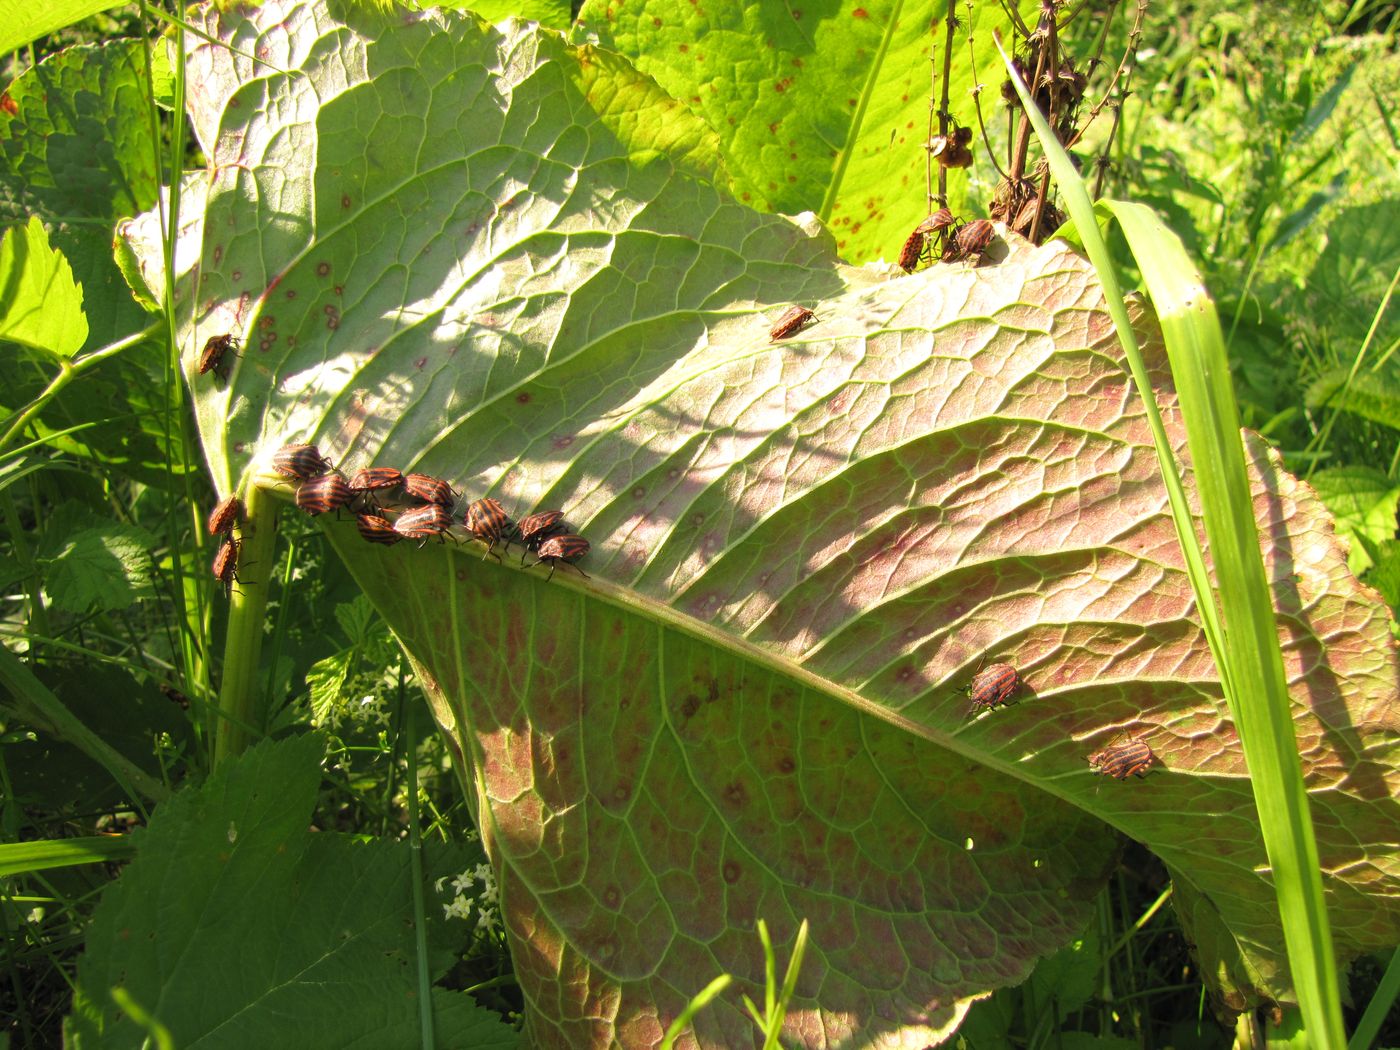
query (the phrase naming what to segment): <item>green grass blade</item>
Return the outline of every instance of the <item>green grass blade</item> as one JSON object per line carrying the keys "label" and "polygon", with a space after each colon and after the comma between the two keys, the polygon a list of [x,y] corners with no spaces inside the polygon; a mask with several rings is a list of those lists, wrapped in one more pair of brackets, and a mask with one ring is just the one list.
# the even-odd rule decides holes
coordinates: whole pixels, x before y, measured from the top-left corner
{"label": "green grass blade", "polygon": [[691,1023],[694,1016],[727,988],[732,981],[731,974],[722,974],[713,980],[692,999],[667,1029],[659,1050],[671,1050],[677,1038]]}
{"label": "green grass blade", "polygon": [[1245,755],[1275,885],[1292,976],[1312,1046],[1341,1046],[1343,1034],[1333,946],[1323,893],[1319,860],[1301,767],[1273,605],[1260,550],[1237,407],[1218,317],[1180,241],[1145,206],[1107,201],[1134,254],[1159,317],[1191,449],[1207,533],[1215,565],[1228,646],[1217,662],[1229,662],[1234,687],[1226,693]]}
{"label": "green grass blade", "polygon": [[1354,1031],[1348,1045],[1348,1050],[1369,1050],[1373,1045],[1381,1026],[1400,992],[1400,949],[1393,951],[1384,974]]}
{"label": "green grass blade", "polygon": [[1273,607],[1261,557],[1236,406],[1219,321],[1202,281],[1175,237],[1144,207],[1119,203],[1109,204],[1134,251],[1162,325],[1193,459],[1206,530],[1216,568],[1221,606],[1218,614],[1177,471],[1117,281],[1087,190],[1003,53],[1007,67],[1044,150],[1066,206],[1098,275],[1151,425],[1194,592],[1244,750],[1275,884],[1294,987],[1313,1046],[1340,1047],[1344,1042],[1333,948],[1322,892],[1319,863],[1293,727]]}
{"label": "green grass blade", "polygon": [[69,839],[30,841],[0,844],[0,877],[14,876],[38,871],[83,864],[125,860],[135,854],[134,846],[128,836],[93,836]]}

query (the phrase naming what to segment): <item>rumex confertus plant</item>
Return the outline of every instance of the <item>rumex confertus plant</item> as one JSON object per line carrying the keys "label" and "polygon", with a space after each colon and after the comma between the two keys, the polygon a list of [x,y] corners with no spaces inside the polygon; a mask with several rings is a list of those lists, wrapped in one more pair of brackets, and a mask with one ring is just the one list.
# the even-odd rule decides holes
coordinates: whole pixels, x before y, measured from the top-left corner
{"label": "rumex confertus plant", "polygon": [[[1219,718],[1214,687],[1163,539],[1160,503],[1127,392],[1102,397],[1112,353],[1085,269],[1063,248],[1009,256],[998,271],[911,276],[948,295],[912,298],[841,266],[827,241],[786,220],[736,208],[723,192],[667,164],[635,169],[623,141],[601,166],[584,143],[615,143],[621,124],[565,75],[585,67],[557,42],[518,27],[493,31],[467,17],[433,15],[376,34],[372,19],[348,35],[392,67],[430,38],[448,66],[490,78],[493,101],[465,128],[434,109],[423,141],[453,154],[456,194],[435,192],[436,166],[395,172],[433,214],[393,220],[407,238],[430,237],[415,267],[442,297],[430,311],[375,303],[396,263],[371,251],[352,256],[308,215],[309,242],[292,257],[222,232],[248,204],[234,177],[298,177],[331,188],[343,229],[382,230],[380,172],[366,156],[414,157],[374,138],[387,130],[344,121],[352,102],[309,67],[267,85],[291,97],[320,86],[321,147],[247,165],[209,138],[214,174],[204,216],[209,300],[215,313],[250,303],[249,329],[276,333],[256,370],[239,367],[227,403],[267,403],[267,413],[200,421],[224,486],[289,433],[314,437],[336,462],[452,463],[451,482],[486,479],[515,507],[558,506],[592,539],[590,569],[621,596],[608,603],[511,566],[471,565],[448,549],[379,551],[329,524],[330,539],[430,676],[433,701],[480,779],[515,948],[533,959],[549,941],[571,946],[554,971],[524,974],[534,1003],[564,996],[558,1012],[533,1011],[532,1032],[565,1041],[582,1035],[586,1006],[567,999],[587,971],[618,1004],[618,1023],[679,1009],[675,992],[745,963],[742,954],[680,922],[661,948],[638,937],[658,900],[687,899],[716,930],[745,931],[760,899],[784,913],[765,917],[782,938],[810,918],[812,951],[847,987],[798,985],[789,1033],[800,1033],[820,1010],[861,1032],[882,1024],[881,981],[831,931],[850,927],[899,955],[919,962],[902,980],[899,1038],[922,1044],[948,1034],[968,1000],[1072,935],[1114,850],[1107,824],[1140,834],[1172,856],[1170,831],[1112,799],[1094,800],[1080,742],[1111,721],[1175,725]],[[523,288],[433,281],[435,266],[512,281],[542,270],[543,242],[578,236],[547,207],[578,179],[585,200],[647,200],[647,214],[674,216],[682,235],[629,227],[621,211],[595,214],[588,235],[609,240],[611,259],[563,249],[559,313]],[[1012,763],[990,718],[969,727],[941,710],[955,672],[1010,637],[1039,690]],[[1251,879],[1254,839],[1229,818],[1236,771],[1229,748],[1204,754],[1183,731],[1147,805],[1217,807],[1227,816],[1212,833],[1240,878]],[[966,880],[1020,902],[1035,931],[1023,951],[979,966],[950,948],[988,918],[945,896]],[[217,142],[279,142],[275,117],[242,106],[243,58],[211,47],[196,56],[210,88],[195,125],[246,130]],[[1041,354],[1030,363],[1004,342],[979,340],[947,302],[991,303],[982,316],[1034,302],[1045,317]],[[673,237],[697,252],[685,283],[655,274],[678,298],[605,294],[615,273],[647,273]],[[817,302],[824,322],[791,344],[770,346],[762,321],[788,301]],[[540,120],[588,130],[540,156],[501,134]],[[525,359],[493,306],[526,302],[537,359]],[[1073,505],[1056,504],[1019,463],[1063,463]],[[695,1025],[716,1046],[739,1037],[734,1004],[717,1002]],[[550,779],[530,789],[499,744],[525,740]],[[1256,482],[1316,513],[1261,451]],[[1245,896],[1227,918],[1267,942],[1268,916]],[[483,255],[504,237],[531,265],[490,271]],[[278,7],[253,18],[288,18],[287,33],[325,42],[325,31]],[[849,806],[880,816],[871,841],[851,833],[842,813]],[[765,267],[765,311],[753,310],[756,286],[724,262]],[[401,103],[388,80],[355,82],[355,97]],[[534,836],[544,824],[559,835],[561,866],[545,862]],[[504,159],[521,185],[492,196]],[[1102,610],[1088,588],[1119,580]],[[1375,621],[1359,618],[1347,630],[1374,641]],[[206,26],[234,41],[247,22]],[[502,726],[500,734],[463,735],[473,725]],[[428,537],[447,529],[432,505]],[[275,291],[247,275],[278,273]],[[935,827],[898,813],[938,814]],[[535,59],[502,63],[503,48]]]}

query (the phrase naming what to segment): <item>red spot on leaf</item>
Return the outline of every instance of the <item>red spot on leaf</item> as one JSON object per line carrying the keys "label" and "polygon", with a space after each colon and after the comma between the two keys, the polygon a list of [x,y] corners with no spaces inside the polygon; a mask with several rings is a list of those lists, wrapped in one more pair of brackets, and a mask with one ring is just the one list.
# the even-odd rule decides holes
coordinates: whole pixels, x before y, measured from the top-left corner
{"label": "red spot on leaf", "polygon": [[725,800],[735,807],[743,807],[747,802],[749,796],[746,788],[740,781],[734,781],[725,787],[723,794]]}
{"label": "red spot on leaf", "polygon": [[7,91],[0,93],[0,109],[13,116],[18,114],[18,105]]}
{"label": "red spot on leaf", "polygon": [[331,268],[329,263],[323,261],[316,266],[316,271],[319,276],[325,276],[329,274]]}
{"label": "red spot on leaf", "polygon": [[679,45],[678,50],[682,53],[687,53],[689,50],[689,46],[683,43]]}
{"label": "red spot on leaf", "polygon": [[722,868],[722,877],[726,883],[732,885],[737,882],[741,874],[741,870],[738,864],[733,861],[726,861]]}
{"label": "red spot on leaf", "polygon": [[658,28],[662,26],[663,22],[659,17],[653,17],[652,21],[654,26]]}
{"label": "red spot on leaf", "polygon": [[341,200],[341,207],[347,209],[351,207],[351,199],[348,194],[343,194]]}
{"label": "red spot on leaf", "polygon": [[861,20],[867,19],[869,16],[867,11],[863,8],[856,8],[852,13],[852,17]]}
{"label": "red spot on leaf", "polygon": [[560,437],[556,437],[553,441],[553,447],[560,450],[569,448],[574,440],[574,435],[565,435]]}

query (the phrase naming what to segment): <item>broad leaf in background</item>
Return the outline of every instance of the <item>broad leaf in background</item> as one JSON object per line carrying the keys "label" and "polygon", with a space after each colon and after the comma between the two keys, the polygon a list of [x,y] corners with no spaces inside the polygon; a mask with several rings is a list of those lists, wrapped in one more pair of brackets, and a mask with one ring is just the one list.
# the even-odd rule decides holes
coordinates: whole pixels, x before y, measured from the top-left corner
{"label": "broad leaf in background", "polygon": [[47,551],[40,550],[37,561],[44,566],[45,589],[56,606],[77,614],[125,609],[138,600],[153,595],[150,552],[156,541],[143,528],[110,522],[71,534]]}
{"label": "broad leaf in background", "polygon": [[[944,22],[927,7],[861,0],[794,5],[781,3],[681,5],[659,0],[622,4],[607,0],[585,0],[574,35],[623,54],[673,96],[698,113],[719,133],[735,193],[753,206],[788,213],[812,210],[833,231],[841,257],[850,261],[895,260],[910,231],[928,215],[925,169],[932,81],[929,55],[944,44]],[[1000,68],[989,30],[1003,16],[993,4],[957,11],[968,22],[957,35],[950,88],[950,111],[966,126],[977,128],[966,34],[971,27],[978,70],[993,78]],[[949,204],[955,213],[984,214],[996,173],[979,139],[974,145],[974,169],[949,172]],[[999,101],[992,91],[983,96],[983,111],[989,123]],[[967,174],[980,175],[979,191],[970,194]]]}
{"label": "broad leaf in background", "polygon": [[[108,998],[117,987],[172,1033],[176,1046],[229,1047],[263,1046],[401,1048],[420,1046],[409,845],[307,830],[320,780],[323,739],[310,735],[258,746],[199,788],[186,789],[162,806],[138,837],[138,854],[99,904],[81,961],[67,1044],[77,1048],[140,1046],[145,1032]],[[434,1020],[440,1045],[509,1048],[518,1044],[517,1034],[464,994],[433,989]],[[452,963],[451,936],[431,885],[425,887],[430,950],[435,975]],[[427,879],[462,871],[469,854],[438,843],[426,851]]]}
{"label": "broad leaf in background", "polygon": [[[370,547],[347,521],[327,527],[348,565],[418,663],[441,725],[457,744],[498,880],[533,1043],[654,1045],[686,1000],[724,970],[738,980],[694,1021],[700,1044],[725,1047],[753,1037],[737,996],[760,994],[763,967],[753,923],[766,918],[781,952],[804,917],[812,938],[784,1035],[792,1043],[923,1047],[948,1035],[975,996],[1016,982],[1082,930],[1115,854],[1114,827],[1146,843],[1214,902],[1258,977],[1249,994],[1289,995],[1280,933],[1242,758],[1194,610],[1145,424],[1089,266],[1062,246],[1001,246],[998,265],[941,267],[899,279],[842,266],[830,236],[782,217],[758,213],[624,139],[594,52],[525,26],[430,14],[406,22],[357,13],[349,27],[316,5],[284,3],[245,16],[205,14],[204,29],[236,51],[192,40],[193,123],[212,162],[206,208],[179,245],[183,354],[207,454],[221,490],[262,475],[277,446],[313,440],[346,472],[374,464],[438,473],[470,497],[496,495],[516,514],[557,506],[594,544],[580,575],[483,560],[478,551]],[[1348,572],[1318,501],[1255,445],[1253,481],[1342,956],[1400,940],[1391,818],[1397,667],[1386,614]],[[971,719],[963,689],[982,662],[1010,660],[1027,681],[1019,703]],[[1148,741],[1164,767],[1144,780],[1105,781],[1089,772],[1087,755],[1128,736]],[[199,346],[217,332],[240,334],[246,346],[227,384],[193,374]],[[770,343],[769,324],[792,301],[816,306],[819,322],[786,343]],[[1159,345],[1147,348],[1171,433],[1184,445]],[[128,228],[148,280],[160,281],[148,217]]]}
{"label": "broad leaf in background", "polygon": [[[1316,472],[1309,480],[1323,502],[1335,517],[1338,535],[1351,540],[1359,536],[1375,545],[1395,538],[1397,506],[1400,502],[1400,485],[1381,470],[1359,466],[1328,469]],[[1348,560],[1351,570],[1359,576],[1373,564],[1364,543],[1352,542]]]}
{"label": "broad leaf in background", "polygon": [[[52,230],[52,243],[64,253],[83,289],[84,301],[93,327],[86,348],[99,347],[135,331],[146,323],[113,259],[112,236],[116,220],[139,213],[154,203],[158,181],[153,165],[156,154],[143,55],[144,41],[125,41],[68,48],[20,75],[8,88],[8,104],[0,109],[0,225],[19,225],[35,214]],[[64,105],[50,105],[49,99],[64,99]]]}
{"label": "broad leaf in background", "polygon": [[0,238],[0,285],[5,294],[0,300],[0,339],[19,343],[56,357],[69,358],[81,347],[89,331],[82,307],[83,293],[61,251],[51,248],[47,234],[38,216],[33,216],[26,225],[13,227]]}

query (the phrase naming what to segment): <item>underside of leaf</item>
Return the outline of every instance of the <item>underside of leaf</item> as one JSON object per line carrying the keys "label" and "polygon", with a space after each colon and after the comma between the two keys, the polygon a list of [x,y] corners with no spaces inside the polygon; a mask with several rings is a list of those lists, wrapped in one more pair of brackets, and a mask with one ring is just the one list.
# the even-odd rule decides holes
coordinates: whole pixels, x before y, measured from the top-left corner
{"label": "underside of leaf", "polygon": [[[268,4],[250,16],[208,14],[205,30],[236,48],[194,47],[195,121],[212,162],[206,212],[182,246],[178,289],[193,316],[184,353],[211,467],[222,486],[264,476],[278,446],[313,441],[346,473],[376,465],[441,475],[469,499],[492,495],[516,516],[556,508],[593,544],[578,573],[482,559],[482,549],[365,545],[349,521],[328,526],[345,560],[421,667],[442,728],[457,744],[494,862],[533,1039],[544,1045],[655,1045],[685,1001],[723,970],[737,983],[695,1020],[698,1045],[735,1046],[753,1036],[738,996],[761,993],[760,917],[784,950],[804,917],[812,937],[785,1035],[804,1045],[926,1046],[947,1036],[972,998],[1016,981],[1080,929],[1116,855],[1115,829],[1146,843],[1194,883],[1275,997],[1289,994],[1277,918],[1243,760],[1195,614],[1145,421],[1089,266],[1062,246],[999,245],[994,266],[948,265],[901,277],[840,266],[830,237],[806,223],[754,212],[659,156],[636,157],[579,92],[578,53],[538,28],[441,14],[344,26],[316,5]],[[1400,940],[1394,837],[1397,657],[1379,601],[1352,579],[1318,502],[1256,445],[1253,480],[1336,933],[1343,956]],[[1090,772],[1089,754],[1123,739],[1146,741],[1160,763],[1146,778],[1115,781]],[[982,665],[1011,663],[1023,683],[1012,703],[971,715],[965,688]],[[227,384],[193,374],[199,346],[226,331],[246,346]],[[793,302],[813,308],[816,323],[777,343],[768,329]],[[1152,350],[1160,404],[1180,453],[1185,445],[1160,353]]]}

